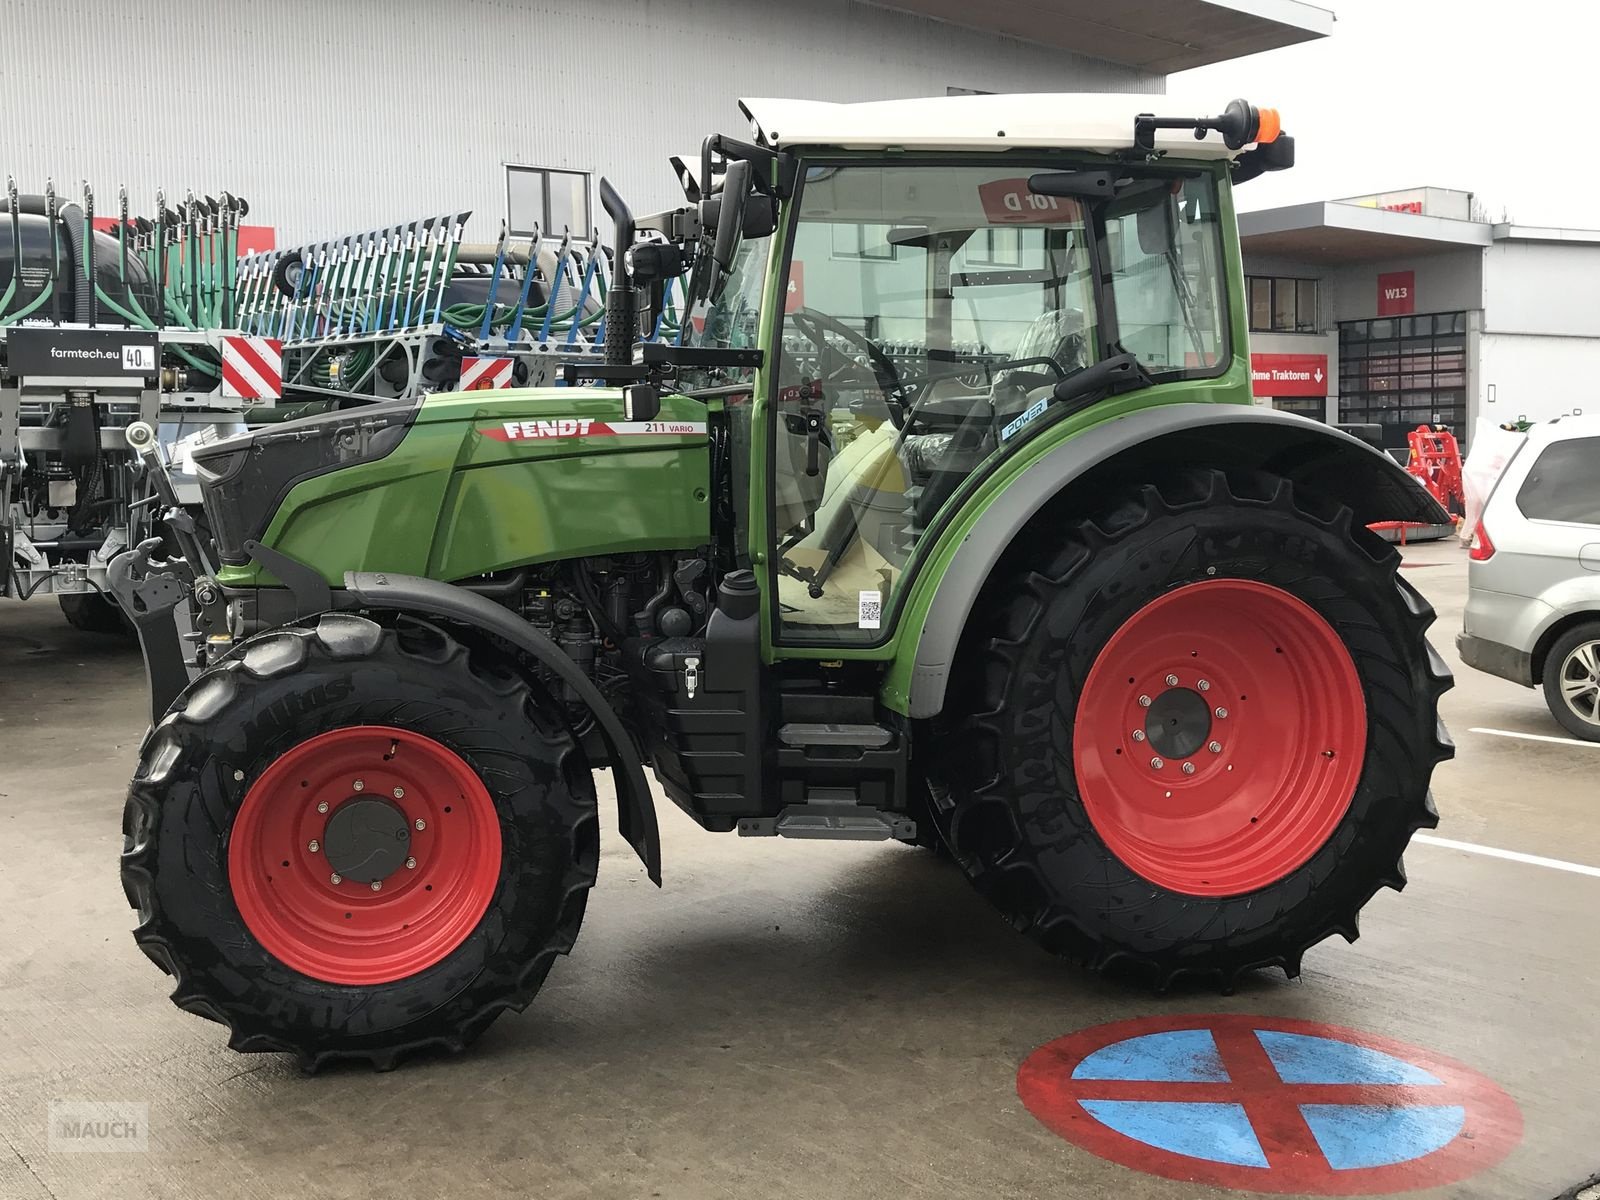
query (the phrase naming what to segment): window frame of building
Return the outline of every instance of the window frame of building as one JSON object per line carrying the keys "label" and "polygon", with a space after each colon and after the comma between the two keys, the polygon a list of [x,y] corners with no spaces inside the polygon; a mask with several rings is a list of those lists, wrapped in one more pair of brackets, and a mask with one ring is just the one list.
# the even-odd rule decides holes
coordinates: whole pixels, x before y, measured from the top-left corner
{"label": "window frame of building", "polygon": [[[1319,282],[1316,278],[1263,275],[1247,275],[1246,280],[1248,326],[1251,332],[1294,334],[1316,334],[1319,330],[1318,318]],[[1280,291],[1288,294],[1281,299],[1287,301],[1288,320],[1280,321]],[[1265,300],[1265,322],[1258,319],[1257,305],[1258,291]]]}
{"label": "window frame of building", "polygon": [[[898,260],[898,248],[889,238],[892,227],[888,224],[871,227],[873,240],[869,242],[869,226],[835,226],[831,247],[830,257],[834,260],[857,260],[877,262],[893,262]],[[840,232],[847,233],[849,244],[840,244]],[[877,231],[881,231],[881,241],[877,239]]]}
{"label": "window frame of building", "polygon": [[561,231],[554,229],[551,223],[552,201],[552,182],[554,177],[574,177],[582,180],[583,198],[583,221],[579,227],[570,229],[572,236],[580,241],[589,239],[593,231],[592,172],[583,170],[516,163],[505,163],[506,215],[509,234],[516,237],[530,237],[535,232],[532,221],[518,219],[526,214],[515,211],[513,195],[513,177],[519,174],[539,177],[539,212],[535,214],[538,222],[537,230],[541,236],[559,236]]}
{"label": "window frame of building", "polygon": [[1374,318],[1338,323],[1339,361],[1338,420],[1342,423],[1378,424],[1385,428],[1385,445],[1398,448],[1406,444],[1405,435],[1423,423],[1450,427],[1464,446],[1470,433],[1466,426],[1468,413],[1467,382],[1469,334],[1465,311]]}

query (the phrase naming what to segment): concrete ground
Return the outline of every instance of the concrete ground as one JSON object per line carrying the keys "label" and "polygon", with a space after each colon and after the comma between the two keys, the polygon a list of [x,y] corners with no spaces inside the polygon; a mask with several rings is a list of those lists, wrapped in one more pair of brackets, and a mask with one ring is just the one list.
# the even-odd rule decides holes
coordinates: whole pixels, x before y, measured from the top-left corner
{"label": "concrete ground", "polygon": [[[901,845],[820,845],[705,835],[663,801],[666,890],[656,892],[619,838],[610,835],[581,938],[528,1013],[502,1018],[466,1057],[420,1061],[388,1075],[344,1068],[306,1079],[287,1058],[230,1053],[218,1028],[171,1007],[164,979],[135,948],[117,874],[123,789],[144,724],[140,662],[130,648],[70,630],[50,603],[5,604],[0,624],[0,1198],[163,1197],[852,1197],[1217,1197],[1224,1191],[1135,1173],[1057,1138],[1017,1101],[1017,1066],[1036,1046],[1084,1027],[1132,1016],[1215,1012],[1265,1014],[1336,1023],[1430,1048],[1478,1068],[1514,1096],[1526,1120],[1522,1142],[1497,1168],[1421,1195],[1456,1200],[1547,1200],[1600,1168],[1596,994],[1600,992],[1600,878],[1428,844],[1412,847],[1406,894],[1382,893],[1364,912],[1362,940],[1314,949],[1298,982],[1263,975],[1229,998],[1198,991],[1158,998],[1090,978],[1049,958],[997,921],[951,865]],[[1461,749],[1435,778],[1443,838],[1600,865],[1600,748],[1484,735],[1477,728],[1561,736],[1537,694],[1460,668],[1452,648],[1466,587],[1464,554],[1452,542],[1409,549],[1408,576],[1440,608],[1435,643],[1459,673],[1444,713]],[[45,1134],[50,1100],[148,1101],[148,1153],[52,1153]]]}

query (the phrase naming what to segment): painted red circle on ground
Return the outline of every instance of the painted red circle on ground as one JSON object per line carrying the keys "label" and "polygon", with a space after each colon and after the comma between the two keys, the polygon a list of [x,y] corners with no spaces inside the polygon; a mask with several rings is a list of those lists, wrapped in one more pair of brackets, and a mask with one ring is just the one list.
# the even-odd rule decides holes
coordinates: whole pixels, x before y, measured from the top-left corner
{"label": "painted red circle on ground", "polygon": [[1464,1064],[1420,1047],[1340,1026],[1283,1018],[1233,1014],[1190,1015],[1133,1019],[1097,1026],[1052,1041],[1034,1051],[1018,1068],[1017,1095],[1038,1120],[1061,1137],[1111,1162],[1170,1179],[1256,1192],[1325,1195],[1365,1195],[1408,1191],[1460,1182],[1500,1162],[1521,1140],[1522,1120],[1517,1104],[1496,1083]]}

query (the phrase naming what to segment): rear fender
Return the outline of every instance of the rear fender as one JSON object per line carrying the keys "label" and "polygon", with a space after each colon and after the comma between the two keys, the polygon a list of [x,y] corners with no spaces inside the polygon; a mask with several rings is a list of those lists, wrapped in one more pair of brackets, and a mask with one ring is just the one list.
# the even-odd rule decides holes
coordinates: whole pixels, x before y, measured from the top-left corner
{"label": "rear fender", "polygon": [[1045,505],[1060,496],[1074,496],[1086,512],[1114,493],[1147,482],[1170,470],[1193,467],[1272,472],[1348,506],[1362,525],[1390,519],[1444,525],[1452,518],[1394,459],[1349,435],[1308,418],[1253,406],[1182,403],[1153,406],[1092,426],[1045,453],[998,495],[966,532],[935,593],[916,643],[907,693],[907,716],[926,719],[942,711],[951,667],[978,595],[1000,557]]}
{"label": "rear fender", "polygon": [[620,718],[595,685],[552,640],[491,599],[454,585],[418,577],[385,573],[347,572],[344,586],[359,608],[412,612],[449,620],[498,637],[518,647],[557,674],[590,707],[612,759],[620,831],[639,856],[653,882],[661,884],[661,855],[657,817],[640,758]]}

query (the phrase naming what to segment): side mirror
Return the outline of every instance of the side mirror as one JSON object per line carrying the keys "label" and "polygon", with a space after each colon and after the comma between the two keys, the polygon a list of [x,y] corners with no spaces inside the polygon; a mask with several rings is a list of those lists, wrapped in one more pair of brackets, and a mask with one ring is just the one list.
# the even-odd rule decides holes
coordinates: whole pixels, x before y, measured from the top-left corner
{"label": "side mirror", "polygon": [[742,235],[744,239],[758,239],[770,236],[776,230],[778,207],[776,199],[765,195],[756,195],[746,208],[742,225]]}
{"label": "side mirror", "polygon": [[731,270],[738,246],[743,235],[746,209],[748,204],[751,172],[751,165],[747,160],[737,159],[728,163],[721,192],[712,256],[718,268],[724,275]]}

